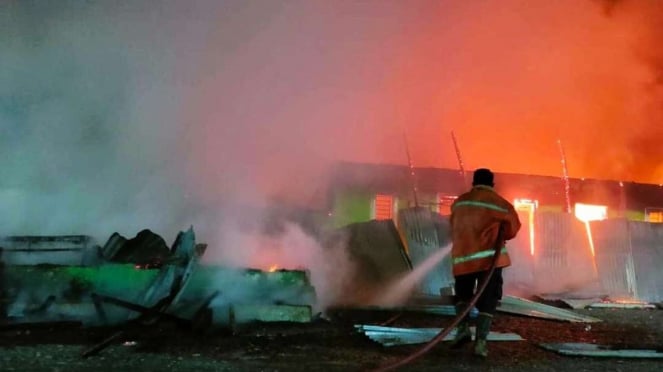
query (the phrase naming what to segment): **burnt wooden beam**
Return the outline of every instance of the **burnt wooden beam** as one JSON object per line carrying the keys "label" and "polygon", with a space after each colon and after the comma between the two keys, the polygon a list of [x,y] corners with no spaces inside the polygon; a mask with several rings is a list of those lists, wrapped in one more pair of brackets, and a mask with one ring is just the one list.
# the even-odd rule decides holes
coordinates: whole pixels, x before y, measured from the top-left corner
{"label": "burnt wooden beam", "polygon": [[123,330],[116,332],[101,342],[92,346],[91,348],[85,350],[81,353],[81,357],[86,358],[97,354],[106,348],[114,341],[124,335],[124,331]]}
{"label": "burnt wooden beam", "polygon": [[161,309],[165,301],[161,301],[153,307],[147,307],[120,299],[108,296],[97,294],[92,294],[93,302],[95,302],[95,308],[99,302],[99,304],[103,303],[107,303],[122,307],[139,313],[141,314],[141,318],[159,317],[173,321],[179,324],[191,324],[188,320],[180,318],[174,315],[162,311]]}

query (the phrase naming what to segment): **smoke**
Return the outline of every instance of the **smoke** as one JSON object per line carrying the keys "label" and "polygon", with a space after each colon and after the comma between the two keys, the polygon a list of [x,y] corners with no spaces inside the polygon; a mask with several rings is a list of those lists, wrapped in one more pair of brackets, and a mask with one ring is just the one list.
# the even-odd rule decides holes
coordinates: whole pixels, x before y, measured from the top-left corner
{"label": "smoke", "polygon": [[650,104],[661,99],[660,93],[647,88],[657,74],[657,68],[638,56],[638,50],[658,50],[655,25],[663,16],[655,2],[635,1],[617,4],[607,17],[595,2],[562,1],[546,2],[506,1],[498,6],[491,2],[475,2],[467,6],[467,16],[453,27],[461,45],[445,62],[453,64],[456,71],[450,93],[440,92],[440,102],[443,107],[442,122],[459,127],[457,133],[466,162],[471,165],[486,165],[500,170],[525,173],[560,175],[559,156],[556,151],[555,140],[561,138],[567,151],[571,176],[631,180],[645,182],[661,182],[661,176],[655,172],[661,161],[651,151],[651,142],[659,144],[663,137],[659,123],[660,105]]}
{"label": "smoke", "polygon": [[392,306],[403,305],[414,292],[416,288],[429,272],[434,269],[443,259],[451,253],[451,245],[447,245],[431,255],[423,262],[416,267],[411,272],[404,275],[392,284],[379,296],[373,299],[371,303],[378,306]]}
{"label": "smoke", "polygon": [[[188,95],[187,67],[196,39],[178,41],[173,32],[179,21],[171,14],[175,9],[160,11],[136,4],[109,8],[110,4],[87,2],[66,1],[57,3],[33,2],[3,2],[0,38],[3,57],[0,61],[0,153],[1,162],[0,199],[4,212],[0,218],[3,234],[51,234],[88,233],[104,239],[114,230],[134,233],[149,225],[161,228],[173,224],[186,208],[185,159],[181,159],[187,140],[180,102]],[[182,34],[194,35],[201,31],[190,25],[182,29]]]}
{"label": "smoke", "polygon": [[536,2],[510,0],[503,2],[418,2],[406,5],[398,2],[311,2],[239,7],[232,21],[224,18],[210,38],[192,111],[200,129],[195,153],[197,174],[201,187],[229,194],[283,195],[305,204],[310,200],[313,182],[322,179],[329,164],[339,159],[375,162],[405,163],[402,133],[407,130],[415,165],[456,166],[448,131],[456,130],[465,162],[471,167],[485,165],[501,171],[554,175],[561,174],[556,140],[561,138],[567,151],[571,176],[661,182],[654,146],[663,139],[658,121],[660,92],[648,88],[660,73],[656,65],[642,58],[639,51],[657,51],[657,25],[663,14],[644,0],[615,5],[608,16],[595,1]]}
{"label": "smoke", "polygon": [[634,47],[637,60],[647,66],[647,75],[643,85],[643,94],[639,96],[641,108],[639,120],[647,124],[643,126],[638,126],[632,131],[629,144],[632,149],[631,164],[637,174],[650,174],[652,182],[663,183],[663,164],[661,164],[660,147],[663,140],[663,128],[660,124],[663,119],[663,53],[658,46],[663,35],[663,3],[656,1],[626,1],[622,0],[615,3],[611,17],[617,22],[629,22],[638,26],[639,28]]}
{"label": "smoke", "polygon": [[3,226],[10,232],[37,230],[46,233],[99,230],[102,218],[108,230],[134,230],[137,223],[167,230],[185,225],[202,210],[239,197],[259,204],[276,197],[308,205],[322,192],[328,166],[338,160],[404,163],[402,133],[407,131],[416,165],[456,166],[448,133],[455,128],[467,165],[486,165],[501,171],[560,174],[555,139],[563,139],[573,176],[661,182],[655,150],[661,138],[660,113],[661,59],[659,48],[661,5],[650,1],[582,1],[532,2],[512,0],[503,2],[417,2],[412,6],[397,2],[197,2],[192,5],[173,1],[117,3],[65,1],[56,5],[38,2],[3,2],[0,125],[3,175],[0,196],[12,215],[3,214]]}
{"label": "smoke", "polygon": [[[111,2],[70,0],[57,2],[5,1],[0,6],[0,195],[2,235],[88,233],[103,241],[114,231],[130,236],[145,228],[173,236],[193,223],[199,239],[210,243],[210,251],[227,261],[240,251],[238,243],[258,246],[255,237],[237,237],[232,220],[241,219],[245,209],[227,206],[239,202],[259,208],[278,200],[318,208],[329,166],[339,160],[405,163],[402,132],[407,131],[415,165],[455,167],[455,157],[448,133],[454,128],[467,166],[488,166],[499,171],[560,175],[555,142],[559,137],[565,143],[571,175],[663,183],[663,172],[657,150],[663,137],[661,120],[661,4],[645,1],[617,1],[607,14],[596,1],[539,1],[508,0],[497,2],[436,1],[288,2],[242,1],[151,1]],[[295,241],[309,263],[319,259],[316,245],[291,227],[280,234],[280,241]]]}
{"label": "smoke", "polygon": [[283,223],[282,230],[273,232],[257,231],[253,229],[247,229],[237,225],[235,219],[229,219],[222,224],[220,233],[224,244],[223,249],[213,249],[204,256],[204,261],[210,263],[222,263],[230,266],[255,268],[265,270],[304,270],[308,271],[309,278],[316,291],[317,299],[316,307],[323,310],[329,305],[334,304],[343,297],[342,288],[347,288],[347,281],[355,268],[345,248],[345,240],[337,241],[335,245],[325,245],[309,233],[305,232],[300,226],[291,222]]}

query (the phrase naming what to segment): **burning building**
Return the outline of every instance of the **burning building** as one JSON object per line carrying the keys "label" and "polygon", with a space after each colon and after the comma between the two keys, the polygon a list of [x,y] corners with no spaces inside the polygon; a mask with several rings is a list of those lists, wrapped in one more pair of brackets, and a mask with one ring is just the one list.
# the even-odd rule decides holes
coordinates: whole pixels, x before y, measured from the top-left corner
{"label": "burning building", "polygon": [[[420,205],[443,215],[448,215],[454,198],[469,188],[471,174],[464,179],[458,170],[434,168],[417,168],[413,178],[406,166],[349,163],[343,163],[336,168],[330,188],[329,207],[337,225],[376,219],[396,219],[400,210],[414,206],[414,187],[416,187]],[[570,178],[568,195],[572,211],[580,220],[598,220],[621,217],[634,221],[663,222],[663,185],[578,178]],[[502,173],[496,173],[496,190],[512,202],[517,209],[524,211],[534,209],[539,212],[565,212],[567,207],[567,196],[562,178],[544,176]]]}
{"label": "burning building", "polygon": [[[636,298],[654,301],[663,300],[663,279],[656,276],[656,262],[663,261],[663,185],[576,178],[568,179],[568,186],[562,178],[531,175],[496,173],[496,190],[512,202],[519,212],[523,227],[517,238],[509,243],[513,266],[505,275],[507,287],[512,292],[532,294],[546,293],[562,296],[587,297]],[[344,163],[337,167],[330,189],[328,203],[334,223],[338,226],[370,220],[393,220],[407,241],[408,215],[414,206],[431,213],[430,218],[444,221],[455,198],[470,187],[470,176],[451,169],[419,168],[412,171],[407,166]],[[448,230],[436,228],[436,249],[449,243]],[[453,278],[448,273],[436,276],[442,287],[450,286]],[[437,272],[447,271],[448,262],[443,262]]]}

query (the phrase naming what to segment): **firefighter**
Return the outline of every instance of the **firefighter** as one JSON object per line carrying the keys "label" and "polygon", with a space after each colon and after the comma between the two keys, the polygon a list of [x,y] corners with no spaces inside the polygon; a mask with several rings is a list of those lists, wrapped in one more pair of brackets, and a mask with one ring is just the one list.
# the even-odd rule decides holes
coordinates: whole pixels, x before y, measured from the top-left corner
{"label": "firefighter", "polygon": [[[521,226],[518,216],[512,204],[496,193],[494,189],[494,175],[489,169],[481,168],[474,172],[471,190],[459,196],[453,204],[450,220],[451,225],[453,274],[455,279],[455,305],[458,314],[470,303],[476,289],[488,274],[493,260],[498,232],[501,227],[503,240],[497,246],[502,247],[495,269],[486,288],[475,304],[479,312],[476,325],[474,354],[486,358],[488,354],[486,341],[497,305],[502,296],[502,268],[509,266],[510,262],[504,242],[515,237]],[[458,326],[456,336],[452,344],[452,348],[457,348],[471,341],[472,337],[469,327],[469,320],[466,316]]]}

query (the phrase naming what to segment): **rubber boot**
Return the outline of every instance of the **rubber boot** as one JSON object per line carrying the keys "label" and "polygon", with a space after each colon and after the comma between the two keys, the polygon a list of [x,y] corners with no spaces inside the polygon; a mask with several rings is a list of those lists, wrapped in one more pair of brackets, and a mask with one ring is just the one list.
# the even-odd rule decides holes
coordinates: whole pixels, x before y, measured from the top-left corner
{"label": "rubber boot", "polygon": [[[468,343],[472,341],[472,335],[469,326],[469,318],[467,315],[459,324],[456,330],[456,334],[454,340],[452,341],[451,348],[456,349],[461,347]],[[464,310],[467,304],[463,303],[459,303],[455,305],[456,309],[456,313],[459,314]]]}
{"label": "rubber boot", "polygon": [[479,313],[477,320],[476,333],[476,339],[474,351],[475,355],[485,358],[488,356],[487,341],[487,337],[490,331],[493,315],[486,313]]}

